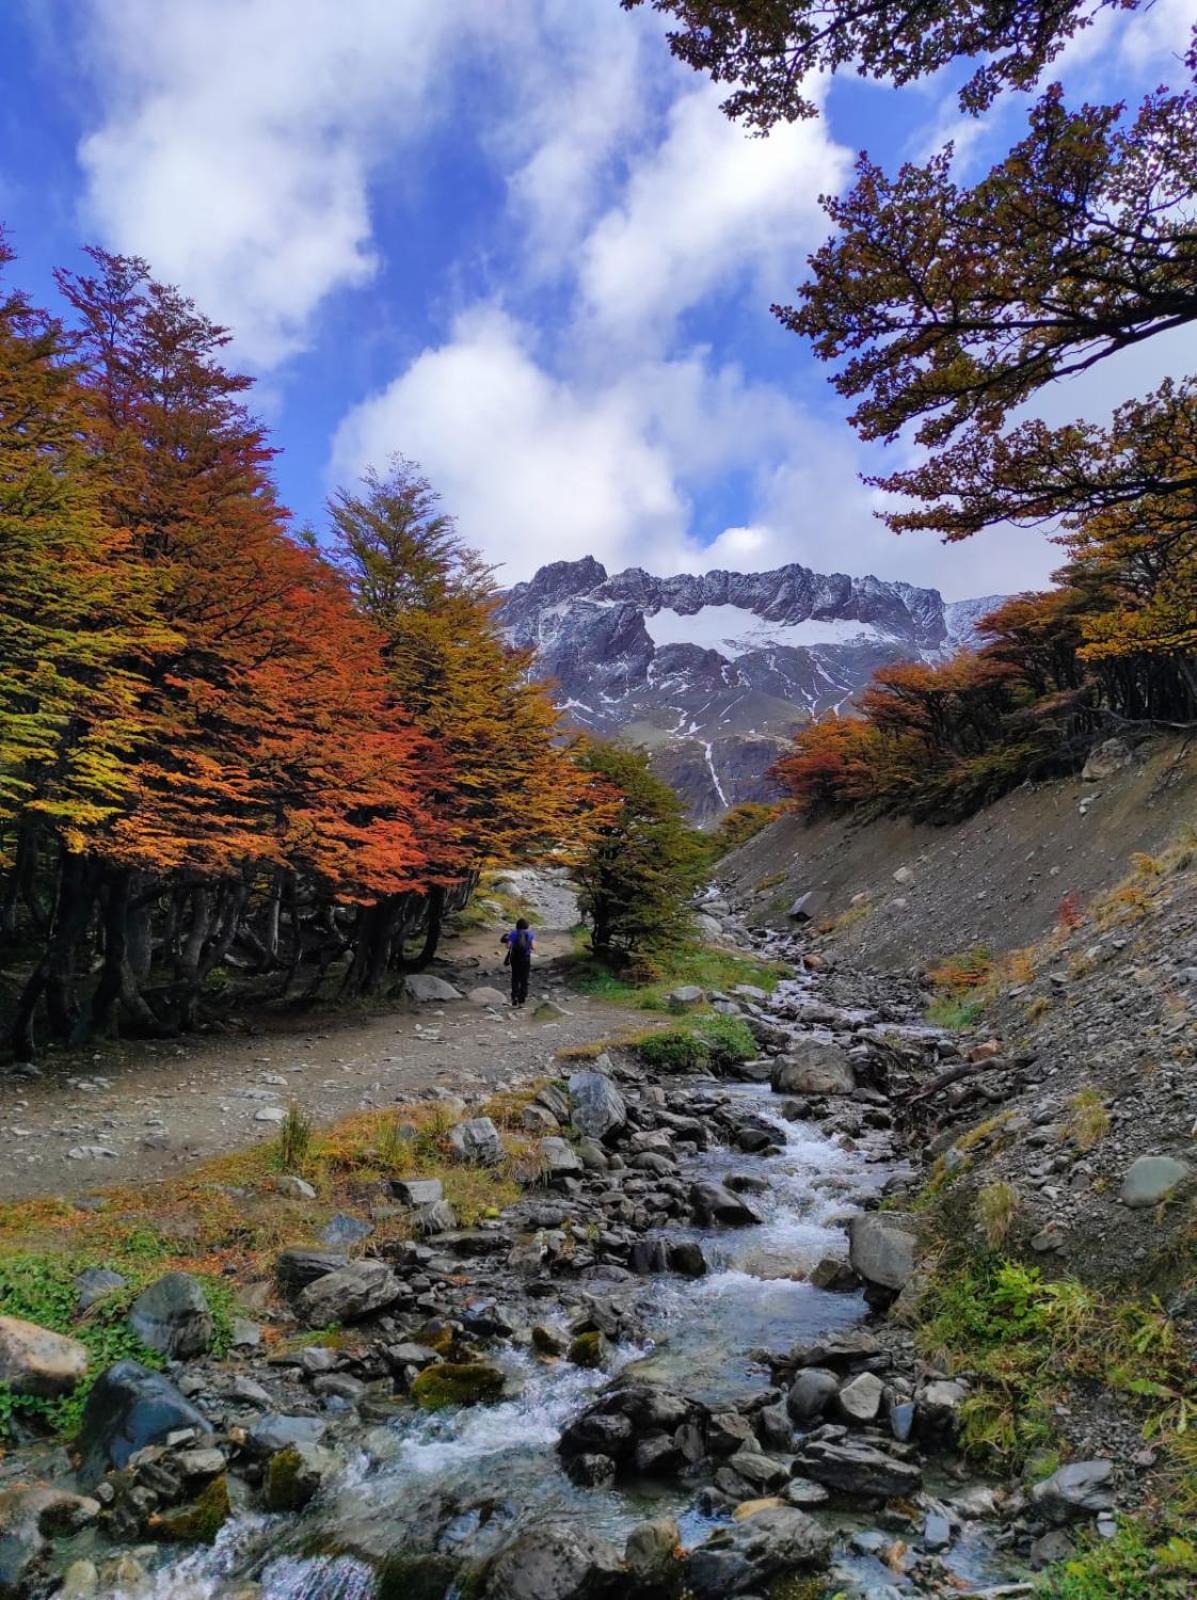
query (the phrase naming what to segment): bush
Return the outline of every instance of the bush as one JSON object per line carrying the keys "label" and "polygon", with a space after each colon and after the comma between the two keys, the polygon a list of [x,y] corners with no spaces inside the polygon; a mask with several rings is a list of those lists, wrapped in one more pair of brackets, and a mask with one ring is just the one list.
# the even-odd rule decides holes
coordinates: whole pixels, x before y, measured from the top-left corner
{"label": "bush", "polygon": [[645,1064],[658,1070],[678,1072],[721,1069],[753,1058],[757,1053],[756,1042],[743,1019],[715,1014],[693,1018],[684,1025],[645,1035],[634,1046]]}

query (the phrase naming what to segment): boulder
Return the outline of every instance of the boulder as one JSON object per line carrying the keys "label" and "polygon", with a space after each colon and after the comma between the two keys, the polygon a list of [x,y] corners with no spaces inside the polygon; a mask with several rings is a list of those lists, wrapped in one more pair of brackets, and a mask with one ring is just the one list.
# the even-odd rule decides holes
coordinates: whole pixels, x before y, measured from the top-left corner
{"label": "boulder", "polygon": [[86,1400],[77,1441],[79,1457],[78,1478],[84,1488],[92,1488],[110,1468],[123,1468],[133,1453],[147,1446],[159,1443],[170,1433],[191,1428],[202,1434],[211,1431],[207,1419],[166,1377],[128,1359],[115,1363],[100,1375]]}
{"label": "boulder", "polygon": [[712,1181],[702,1181],[692,1184],[690,1192],[690,1205],[696,1219],[702,1226],[717,1223],[729,1226],[741,1226],[761,1223],[761,1217],[742,1197],[733,1193],[725,1185]]}
{"label": "boulder", "polygon": [[1163,1154],[1140,1156],[1130,1167],[1124,1177],[1120,1192],[1120,1198],[1123,1204],[1132,1209],[1146,1208],[1165,1200],[1192,1175],[1192,1168],[1185,1162]]}
{"label": "boulder", "polygon": [[806,1095],[849,1094],[856,1088],[856,1081],[852,1062],[841,1048],[829,1041],[810,1038],[798,1042],[774,1063],[770,1080],[773,1092]]}
{"label": "boulder", "polygon": [[0,1316],[0,1382],[16,1394],[50,1398],[70,1393],[86,1373],[89,1358],[87,1348],[76,1340],[16,1317]]}
{"label": "boulder", "polygon": [[810,1439],[806,1441],[795,1462],[796,1472],[844,1493],[884,1499],[917,1491],[921,1484],[922,1474],[918,1467],[865,1444]]}
{"label": "boulder", "polygon": [[455,1363],[439,1362],[423,1369],[413,1381],[411,1388],[412,1399],[424,1410],[434,1411],[457,1405],[470,1405],[500,1399],[505,1383],[505,1376],[501,1368],[486,1362]]}
{"label": "boulder", "polygon": [[625,1545],[624,1560],[633,1578],[642,1584],[669,1589],[676,1575],[681,1539],[678,1524],[671,1518],[663,1517],[639,1524],[630,1531]]}
{"label": "boulder", "polygon": [[720,1530],[690,1553],[684,1567],[686,1589],[697,1600],[722,1600],[737,1594],[770,1592],[776,1581],[797,1573],[821,1571],[828,1564],[832,1539],[810,1516],[795,1507],[765,1502],[760,1509],[733,1523],[730,1529]]}
{"label": "boulder", "polygon": [[787,916],[797,922],[802,923],[810,921],[823,912],[828,903],[829,897],[826,891],[818,890],[810,890],[797,897],[788,908]]}
{"label": "boulder", "polygon": [[1082,782],[1089,783],[1107,781],[1127,766],[1133,758],[1131,750],[1125,740],[1115,737],[1105,741],[1091,751],[1082,770]]}
{"label": "boulder", "polygon": [[18,1484],[0,1491],[0,1600],[25,1600],[35,1592],[44,1592],[35,1579],[46,1576],[43,1569],[52,1554],[51,1538],[76,1532],[95,1522],[101,1510],[99,1501],[49,1487]]}
{"label": "boulder", "polygon": [[337,1323],[353,1322],[381,1311],[396,1301],[402,1293],[402,1286],[392,1270],[380,1260],[361,1259],[316,1279],[300,1292],[296,1300],[296,1309],[301,1319],[310,1327],[324,1327]]}
{"label": "boulder", "polygon": [[453,985],[442,979],[428,973],[414,973],[406,975],[401,989],[405,997],[417,1003],[443,1003],[462,999],[461,993]]}
{"label": "boulder", "polygon": [[415,1208],[412,1218],[412,1230],[417,1236],[428,1238],[456,1230],[458,1223],[458,1218],[451,1205],[446,1200],[439,1200],[429,1204],[421,1205]]}
{"label": "boulder", "polygon": [[897,1293],[913,1276],[918,1245],[913,1222],[899,1213],[880,1211],[854,1216],[849,1221],[850,1265],[869,1284]]}
{"label": "boulder", "polygon": [[488,1567],[482,1592],[486,1600],[609,1600],[627,1593],[627,1575],[620,1549],[610,1541],[578,1524],[546,1521],[527,1529],[493,1559]]}
{"label": "boulder", "polygon": [[700,912],[693,919],[695,929],[699,937],[705,941],[717,941],[723,936],[722,926],[716,918],[706,913]]}
{"label": "boulder", "polygon": [[443,1185],[440,1179],[392,1178],[389,1185],[391,1194],[403,1204],[413,1209],[442,1201],[444,1197]]}
{"label": "boulder", "polygon": [[499,1007],[506,1006],[507,998],[499,989],[489,986],[477,986],[468,991],[466,997],[469,1002],[477,1006],[484,1007],[492,1006]]}
{"label": "boulder", "polygon": [[573,1073],[567,1081],[571,1103],[570,1119],[575,1130],[582,1136],[601,1140],[622,1129],[627,1123],[627,1109],[623,1097],[611,1079],[603,1071],[589,1070]]}
{"label": "boulder", "polygon": [[564,1139],[558,1136],[541,1138],[538,1149],[541,1175],[549,1181],[584,1171],[584,1164],[576,1150]]}
{"label": "boulder", "polygon": [[1110,1509],[1114,1505],[1113,1486],[1114,1464],[1105,1458],[1068,1463],[1032,1488],[1031,1496],[1034,1506],[1047,1521],[1057,1524]]}
{"label": "boulder", "polygon": [[846,1421],[856,1424],[872,1423],[880,1413],[885,1386],[882,1380],[874,1373],[864,1371],[845,1384],[839,1391],[837,1399],[838,1409]]}
{"label": "boulder", "polygon": [[267,1510],[274,1512],[295,1512],[307,1505],[340,1468],[339,1458],[331,1451],[313,1443],[298,1442],[287,1446],[272,1455],[267,1465],[263,1486],[263,1502]]}
{"label": "boulder", "polygon": [[214,1329],[213,1319],[201,1284],[191,1275],[181,1272],[170,1272],[150,1284],[134,1301],[128,1313],[129,1326],[147,1347],[173,1360],[188,1360],[206,1353],[211,1343]]}
{"label": "boulder", "polygon": [[795,1423],[807,1423],[819,1417],[839,1391],[839,1381],[833,1372],[811,1366],[798,1373],[787,1395],[786,1404],[789,1415]]}
{"label": "boulder", "polygon": [[961,1383],[947,1379],[935,1379],[926,1383],[918,1389],[915,1397],[919,1421],[933,1429],[954,1430],[958,1424],[960,1409],[967,1396],[967,1391]]}
{"label": "boulder", "polygon": [[490,1117],[478,1117],[461,1121],[448,1131],[448,1139],[457,1160],[471,1165],[484,1166],[498,1166],[504,1161],[506,1153],[498,1130]]}
{"label": "boulder", "polygon": [[311,1283],[348,1265],[349,1257],[343,1253],[299,1246],[286,1248],[279,1253],[275,1262],[275,1274],[280,1287],[289,1295],[297,1293]]}
{"label": "boulder", "polygon": [[705,1275],[707,1271],[707,1264],[701,1247],[697,1242],[684,1240],[668,1243],[667,1258],[670,1269],[684,1276],[697,1278]]}

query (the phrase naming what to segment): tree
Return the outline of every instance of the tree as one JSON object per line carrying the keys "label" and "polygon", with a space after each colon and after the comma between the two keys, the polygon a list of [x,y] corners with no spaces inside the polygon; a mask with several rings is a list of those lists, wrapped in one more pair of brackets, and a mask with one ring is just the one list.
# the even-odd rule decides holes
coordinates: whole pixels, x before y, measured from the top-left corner
{"label": "tree", "polygon": [[605,954],[657,950],[682,940],[691,927],[690,900],[702,877],[705,863],[702,842],[686,822],[680,800],[673,790],[654,774],[644,751],[598,742],[587,749],[581,765],[598,779],[610,804],[574,871],[580,890],[581,909],[592,925],[591,940],[594,951]]}
{"label": "tree", "polygon": [[508,647],[495,617],[497,594],[491,571],[461,540],[433,489],[414,464],[397,457],[386,477],[369,470],[357,490],[339,490],[330,503],[335,559],[360,608],[381,631],[389,692],[435,748],[441,763],[426,800],[442,827],[440,848],[431,851],[424,896],[375,904],[362,912],[363,944],[347,982],[360,993],[375,989],[403,938],[422,925],[427,934],[419,960],[426,963],[435,952],[446,891],[468,892],[485,866],[492,863],[516,864],[568,849],[583,821],[585,785],[562,736],[559,718],[544,685],[530,680],[531,652]]}

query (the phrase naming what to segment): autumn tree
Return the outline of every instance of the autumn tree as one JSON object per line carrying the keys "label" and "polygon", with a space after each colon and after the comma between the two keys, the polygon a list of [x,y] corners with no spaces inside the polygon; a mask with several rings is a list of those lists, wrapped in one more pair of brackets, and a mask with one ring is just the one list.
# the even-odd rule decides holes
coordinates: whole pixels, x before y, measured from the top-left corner
{"label": "autumn tree", "polygon": [[705,861],[701,840],[686,822],[681,801],[674,791],[652,772],[646,752],[612,743],[595,743],[587,749],[581,765],[598,780],[607,803],[602,820],[574,870],[583,914],[590,921],[592,947],[600,954],[650,953],[682,940],[691,928],[690,900],[704,873]]}
{"label": "autumn tree", "polygon": [[531,677],[532,652],[507,646],[495,615],[498,596],[491,569],[463,543],[430,484],[414,464],[398,457],[385,476],[369,470],[356,488],[339,490],[330,503],[334,558],[361,609],[382,632],[385,669],[392,697],[413,719],[442,762],[425,800],[443,827],[441,852],[433,851],[423,896],[376,903],[362,912],[365,940],[347,982],[360,993],[374,990],[405,935],[421,925],[427,933],[417,963],[427,962],[435,951],[447,891],[468,892],[486,865],[528,862],[567,848],[583,821],[585,784],[567,748],[547,689]]}

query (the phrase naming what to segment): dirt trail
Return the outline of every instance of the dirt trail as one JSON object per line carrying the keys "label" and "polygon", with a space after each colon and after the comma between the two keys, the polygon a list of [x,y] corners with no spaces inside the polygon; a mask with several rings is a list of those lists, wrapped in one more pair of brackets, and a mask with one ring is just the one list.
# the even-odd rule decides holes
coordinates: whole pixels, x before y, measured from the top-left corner
{"label": "dirt trail", "polygon": [[[0,1200],[49,1195],[79,1197],[106,1184],[172,1176],[185,1164],[275,1137],[277,1111],[295,1100],[318,1125],[361,1110],[401,1103],[435,1087],[467,1092],[551,1071],[557,1050],[633,1025],[644,1027],[649,1017],[569,992],[556,963],[572,948],[568,933],[538,932],[539,953],[528,1010],[518,1012],[461,1001],[390,1008],[375,1015],[332,1013],[279,1016],[244,1034],[114,1046],[91,1055],[47,1060],[41,1079],[0,1079]],[[464,992],[480,984],[506,988],[496,930],[484,930],[453,940],[435,971]],[[537,1000],[552,997],[567,1014],[538,1022],[533,1015]]]}

